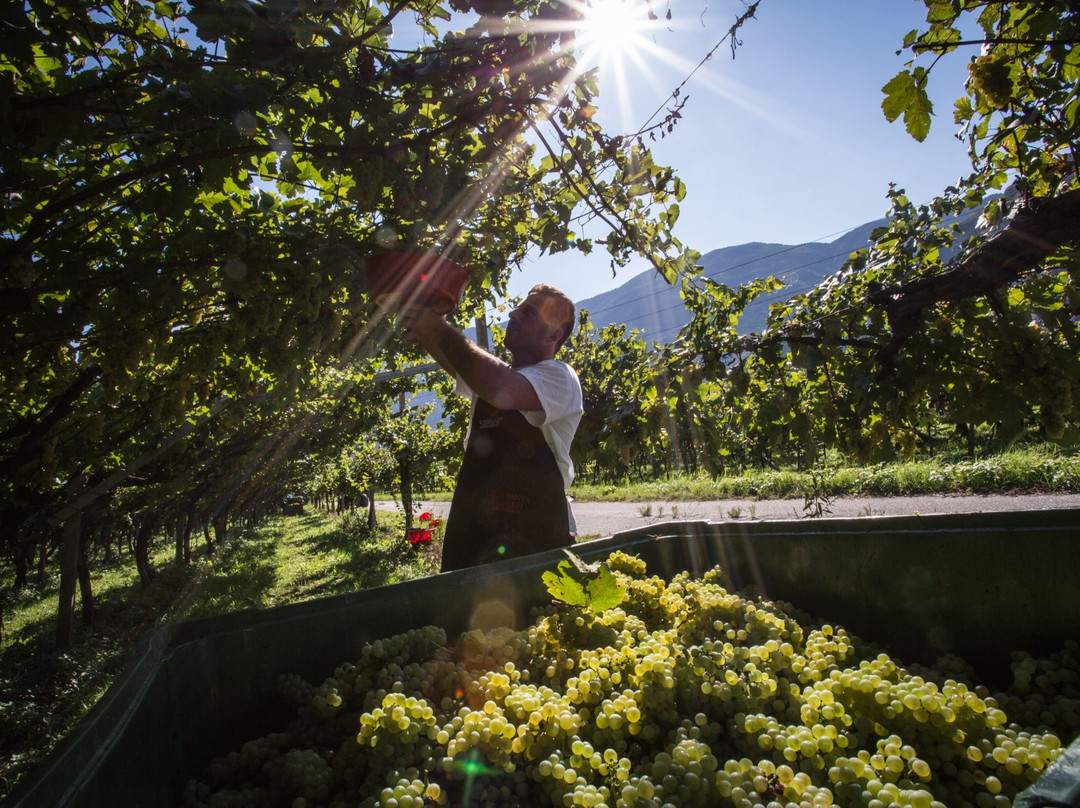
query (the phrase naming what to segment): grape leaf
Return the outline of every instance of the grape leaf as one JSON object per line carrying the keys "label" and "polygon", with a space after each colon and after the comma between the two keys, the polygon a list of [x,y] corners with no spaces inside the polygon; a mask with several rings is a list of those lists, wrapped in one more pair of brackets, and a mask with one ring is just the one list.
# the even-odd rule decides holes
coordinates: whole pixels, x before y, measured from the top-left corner
{"label": "grape leaf", "polygon": [[887,120],[891,122],[900,117],[911,102],[915,93],[914,80],[910,72],[902,71],[881,88],[886,97],[882,101],[882,109]]}
{"label": "grape leaf", "polygon": [[597,577],[586,582],[586,588],[590,601],[590,605],[594,612],[599,613],[620,604],[626,596],[626,590],[618,581],[608,567],[602,566]]}
{"label": "grape leaf", "polygon": [[925,89],[925,68],[916,68],[914,72],[902,71],[881,88],[885,96],[882,102],[882,110],[887,120],[892,122],[902,115],[907,132],[914,138],[921,142],[925,139],[930,129],[933,107]]}
{"label": "grape leaf", "polygon": [[626,591],[607,566],[599,563],[589,565],[573,553],[565,551],[571,560],[559,562],[558,573],[547,571],[543,573],[542,580],[553,598],[569,605],[587,608],[597,613],[618,605],[626,597]]}
{"label": "grape leaf", "polygon": [[559,574],[549,571],[544,572],[542,578],[548,590],[552,597],[569,605],[582,606],[588,606],[588,599],[583,586],[569,574],[571,567],[570,562],[564,561],[558,565]]}

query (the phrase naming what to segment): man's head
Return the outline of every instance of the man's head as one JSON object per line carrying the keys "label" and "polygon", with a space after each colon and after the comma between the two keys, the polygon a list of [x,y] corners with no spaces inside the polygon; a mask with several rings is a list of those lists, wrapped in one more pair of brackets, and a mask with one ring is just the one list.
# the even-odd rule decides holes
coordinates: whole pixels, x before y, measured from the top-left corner
{"label": "man's head", "polygon": [[550,310],[552,314],[558,317],[558,324],[560,331],[556,347],[557,352],[572,334],[576,319],[576,308],[574,303],[565,293],[553,286],[546,284],[537,284],[531,289],[529,294],[535,294],[543,296],[552,304]]}
{"label": "man's head", "polygon": [[553,357],[572,333],[576,317],[575,304],[560,290],[547,284],[538,284],[531,289],[526,297],[511,313],[505,344],[519,364],[529,364]]}

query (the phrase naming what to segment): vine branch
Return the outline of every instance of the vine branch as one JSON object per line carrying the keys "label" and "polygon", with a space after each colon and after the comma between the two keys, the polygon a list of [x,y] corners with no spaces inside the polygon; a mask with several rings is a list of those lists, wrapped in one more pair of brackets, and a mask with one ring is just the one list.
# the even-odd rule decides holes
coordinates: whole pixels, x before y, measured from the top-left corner
{"label": "vine branch", "polygon": [[887,368],[910,335],[919,328],[923,312],[931,306],[989,294],[1013,282],[1042,263],[1063,246],[1080,244],[1080,234],[1075,225],[1080,219],[1080,187],[1055,197],[1028,201],[1018,208],[1009,225],[1000,233],[986,242],[962,261],[942,273],[887,287],[871,295],[870,302],[884,307],[894,334],[891,340],[878,357]]}

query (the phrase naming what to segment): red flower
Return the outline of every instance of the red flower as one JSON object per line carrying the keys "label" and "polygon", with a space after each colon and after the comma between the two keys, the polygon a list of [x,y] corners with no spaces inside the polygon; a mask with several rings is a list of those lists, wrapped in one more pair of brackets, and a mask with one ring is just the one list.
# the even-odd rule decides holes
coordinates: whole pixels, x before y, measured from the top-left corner
{"label": "red flower", "polygon": [[421,543],[430,543],[432,538],[432,530],[429,528],[410,528],[407,532],[407,537],[410,543],[414,546]]}
{"label": "red flower", "polygon": [[429,522],[432,518],[430,512],[422,512],[419,517],[419,521],[424,522]]}

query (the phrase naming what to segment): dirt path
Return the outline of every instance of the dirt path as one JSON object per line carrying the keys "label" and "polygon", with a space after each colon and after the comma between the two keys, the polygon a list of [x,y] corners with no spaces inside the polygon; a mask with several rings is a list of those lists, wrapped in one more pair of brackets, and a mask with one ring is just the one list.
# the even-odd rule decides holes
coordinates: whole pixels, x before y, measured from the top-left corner
{"label": "dirt path", "polygon": [[[621,531],[672,521],[704,520],[709,522],[752,519],[765,520],[809,518],[803,499],[761,501],[729,500],[685,502],[578,502],[573,505],[579,537],[588,538],[612,535]],[[864,497],[840,498],[824,504],[822,518],[839,518],[904,515],[925,515],[947,513],[987,513],[1005,511],[1080,508],[1080,494],[1039,494],[1035,495],[938,495],[903,497]],[[449,510],[449,502],[418,503],[418,508],[444,519]],[[378,502],[377,508],[393,511],[397,506],[392,502]]]}

